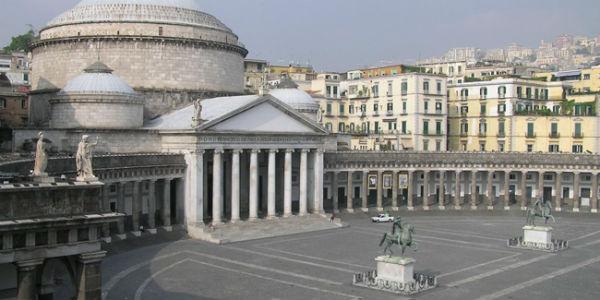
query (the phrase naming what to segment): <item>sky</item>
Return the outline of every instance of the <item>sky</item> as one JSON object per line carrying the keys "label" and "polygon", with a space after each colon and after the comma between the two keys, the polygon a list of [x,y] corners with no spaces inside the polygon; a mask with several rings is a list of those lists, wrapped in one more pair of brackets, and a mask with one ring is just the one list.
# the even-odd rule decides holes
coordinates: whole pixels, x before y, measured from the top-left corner
{"label": "sky", "polygon": [[[338,71],[396,63],[414,63],[417,59],[442,55],[448,48],[472,46],[485,49],[503,47],[513,42],[535,48],[541,40],[551,40],[561,34],[600,36],[600,1],[596,0],[381,0],[197,0],[207,12],[219,18],[237,34],[250,52],[249,57],[269,60],[272,64],[307,63],[312,65],[319,71]],[[74,6],[80,0],[1,0],[0,19],[0,46],[9,43],[10,37],[28,31],[28,23],[38,30],[54,17]]]}

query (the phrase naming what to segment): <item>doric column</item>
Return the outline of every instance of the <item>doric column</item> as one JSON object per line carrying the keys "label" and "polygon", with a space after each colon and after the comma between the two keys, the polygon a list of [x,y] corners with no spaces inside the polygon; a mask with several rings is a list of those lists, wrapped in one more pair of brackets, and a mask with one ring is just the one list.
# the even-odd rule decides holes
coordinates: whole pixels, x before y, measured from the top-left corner
{"label": "doric column", "polygon": [[163,223],[163,225],[168,232],[172,229],[171,226],[171,179],[164,179],[163,196],[163,203],[162,207],[163,207],[161,214],[161,218]]}
{"label": "doric column", "polygon": [[494,206],[493,201],[495,196],[493,193],[493,179],[494,171],[488,171],[486,191],[487,191],[487,209],[489,210],[493,210]]}
{"label": "doric column", "polygon": [[471,173],[471,209],[473,210],[477,210],[477,202],[478,198],[477,187],[477,170],[473,170]]}
{"label": "doric column", "polygon": [[455,210],[459,210],[462,208],[461,204],[461,171],[456,170],[458,171],[455,171],[455,191],[454,204],[454,208]]}
{"label": "doric column", "polygon": [[446,172],[444,171],[440,171],[439,174],[440,174],[439,183],[439,191],[438,208],[441,210],[445,210],[445,176]]}
{"label": "doric column", "polygon": [[346,191],[347,203],[346,207],[348,212],[354,212],[353,205],[353,181],[352,183],[353,172],[348,170],[347,175],[347,184]]}
{"label": "doric column", "polygon": [[300,184],[299,191],[300,189],[299,202],[300,200],[299,207],[299,215],[302,216],[307,214],[308,210],[308,194],[307,196],[308,188],[308,150],[304,148],[301,152],[300,167]]}
{"label": "doric column", "polygon": [[222,167],[222,159],[223,149],[215,149],[213,156],[213,180],[212,203],[212,223],[215,225],[222,224],[223,202],[223,189],[222,184],[223,180]]}
{"label": "doric column", "polygon": [[316,151],[315,149],[314,170],[314,213],[323,214],[323,174],[324,176],[323,167],[323,150],[317,149]]}
{"label": "doric column", "polygon": [[193,151],[186,155],[186,160],[188,164],[188,170],[186,180],[185,204],[184,206],[186,210],[185,215],[185,223],[189,226],[195,226],[196,224],[203,223],[204,219],[204,191],[205,187],[203,178],[204,176],[204,150],[196,150],[198,151]]}
{"label": "doric column", "polygon": [[544,174],[546,174],[542,171],[541,171],[539,172],[538,173],[538,181],[537,198],[540,202],[540,204],[543,200],[544,182]]}
{"label": "doric column", "polygon": [[133,230],[132,234],[136,236],[141,236],[140,225],[141,204],[140,181],[134,181],[133,184],[132,207],[132,230]]}
{"label": "doric column", "polygon": [[34,260],[19,261],[14,264],[17,266],[17,300],[34,300],[38,299],[38,294],[37,281],[39,268],[43,263],[44,259],[32,259]]}
{"label": "doric column", "polygon": [[[102,208],[103,212],[110,212],[110,201],[109,196],[111,184],[105,184],[103,188],[103,194],[102,192],[103,200],[103,206]],[[102,226],[102,238],[103,238],[105,242],[110,243],[111,240],[110,235],[110,223],[104,223]]]}
{"label": "doric column", "polygon": [[102,295],[102,282],[101,263],[106,254],[106,251],[100,251],[98,252],[82,254],[78,256],[77,271],[77,287],[78,293],[77,300],[92,300],[101,299]]}
{"label": "doric column", "polygon": [[295,151],[292,149],[287,149],[285,153],[284,174],[284,217],[288,217],[292,215],[292,153]]}
{"label": "doric column", "polygon": [[573,212],[579,212],[580,210],[580,173],[578,172],[574,172],[574,178],[573,207]]}
{"label": "doric column", "polygon": [[368,172],[367,170],[363,170],[363,182],[361,191],[362,197],[362,205],[361,210],[365,212],[369,211],[368,210],[368,197],[369,193],[368,182]]}
{"label": "doric column", "polygon": [[598,213],[598,174],[596,173],[592,173],[592,182],[591,201],[591,212],[594,213]]}
{"label": "doric column", "polygon": [[267,197],[268,207],[267,218],[276,218],[276,154],[278,151],[274,149],[270,149],[268,155],[268,180]]}
{"label": "doric column", "polygon": [[256,220],[258,217],[258,154],[260,151],[256,149],[252,149],[250,157],[250,175],[249,182],[250,180],[249,195],[249,220]]}
{"label": "doric column", "polygon": [[503,186],[504,192],[504,209],[506,210],[510,210],[510,185],[509,187],[510,181],[510,172],[509,170],[505,170],[504,173],[504,188]]}
{"label": "doric column", "polygon": [[332,174],[331,186],[332,192],[332,208],[334,213],[338,213],[339,211],[339,205],[338,184],[338,172],[334,171]]}
{"label": "doric column", "polygon": [[398,173],[397,171],[393,171],[392,178],[392,209],[393,211],[397,211],[399,210],[398,199],[398,193],[399,189],[398,182]]}
{"label": "doric column", "polygon": [[521,171],[520,186],[520,194],[521,210],[526,210],[527,205],[526,190],[526,183],[527,171]]}
{"label": "doric column", "polygon": [[423,209],[425,210],[429,210],[429,196],[430,198],[429,188],[430,182],[429,177],[430,171],[424,171],[423,188],[423,193],[422,197],[423,201]]}
{"label": "doric column", "polygon": [[377,190],[377,199],[376,197],[377,204],[376,202],[377,207],[377,211],[382,212],[383,210],[383,173],[382,171],[378,171]]}
{"label": "doric column", "polygon": [[[117,185],[117,211],[120,213],[126,214],[125,209],[124,193],[125,187],[126,182],[119,182]],[[117,223],[118,235],[121,239],[125,238],[125,218],[120,218],[118,222]]]}
{"label": "doric column", "polygon": [[415,171],[408,171],[408,189],[407,194],[408,192],[407,199],[407,208],[409,211],[413,211],[414,209],[414,200],[413,196],[414,192],[414,188],[413,183],[414,185],[414,179],[413,179]]}
{"label": "doric column", "polygon": [[156,179],[149,180],[149,184],[148,211],[148,227],[149,227],[148,231],[151,233],[156,233],[156,181]]}
{"label": "doric column", "polygon": [[232,167],[231,176],[231,221],[236,222],[240,220],[240,154],[241,150],[235,148],[232,152],[232,156],[231,169]]}
{"label": "doric column", "polygon": [[555,211],[560,212],[562,211],[562,173],[560,172],[556,172],[555,179],[555,207]]}

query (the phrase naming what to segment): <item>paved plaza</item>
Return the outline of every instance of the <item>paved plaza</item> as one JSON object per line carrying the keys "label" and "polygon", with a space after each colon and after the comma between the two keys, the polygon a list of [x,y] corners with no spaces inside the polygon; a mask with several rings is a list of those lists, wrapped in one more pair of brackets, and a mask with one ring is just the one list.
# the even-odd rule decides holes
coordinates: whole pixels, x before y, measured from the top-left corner
{"label": "paved plaza", "polygon": [[[353,287],[352,274],[376,268],[373,258],[381,253],[377,245],[383,233],[391,228],[391,224],[374,224],[367,218],[375,213],[340,214],[349,227],[222,245],[216,245],[194,240],[182,240],[143,247],[128,251],[123,247],[104,261],[104,294],[107,299],[350,299],[405,299],[396,295]],[[414,213],[400,212],[406,221],[415,225],[418,251],[406,253],[417,260],[416,271],[438,275],[439,288],[412,297],[425,299],[600,299],[600,228],[600,221],[597,217],[585,215],[559,215],[557,224],[553,224],[555,238],[569,240],[571,249],[557,254],[507,248],[505,240],[518,234],[525,221],[520,212],[493,216],[485,212],[418,212]]]}

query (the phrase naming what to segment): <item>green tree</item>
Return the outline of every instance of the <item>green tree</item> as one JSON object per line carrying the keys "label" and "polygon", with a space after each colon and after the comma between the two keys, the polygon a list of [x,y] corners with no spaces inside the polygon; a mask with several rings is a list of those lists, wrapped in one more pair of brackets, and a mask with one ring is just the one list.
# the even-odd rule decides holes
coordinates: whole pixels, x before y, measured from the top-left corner
{"label": "green tree", "polygon": [[17,36],[12,37],[11,43],[7,46],[2,49],[6,53],[11,53],[17,51],[28,51],[29,47],[29,44],[33,41],[35,37],[34,32],[33,30],[30,30],[24,34]]}

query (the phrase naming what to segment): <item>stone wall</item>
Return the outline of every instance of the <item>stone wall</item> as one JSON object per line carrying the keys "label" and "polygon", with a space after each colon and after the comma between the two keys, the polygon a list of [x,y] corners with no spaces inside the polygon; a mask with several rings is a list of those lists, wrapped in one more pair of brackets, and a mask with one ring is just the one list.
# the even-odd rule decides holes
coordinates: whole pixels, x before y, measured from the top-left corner
{"label": "stone wall", "polygon": [[51,141],[50,148],[52,152],[71,153],[75,153],[82,135],[90,135],[90,141],[95,141],[96,137],[99,137],[99,143],[95,149],[95,153],[153,153],[160,152],[161,148],[160,143],[160,138],[157,132],[146,130],[103,130],[99,129],[79,130],[63,130],[41,129],[25,129],[21,130],[15,130],[13,134],[13,152],[22,152],[24,144],[36,137],[39,130],[44,131],[45,138]]}
{"label": "stone wall", "polygon": [[64,96],[59,99],[51,100],[51,111],[50,128],[84,128],[113,129],[140,128],[143,124],[143,109],[142,102],[138,99],[129,99],[129,97],[122,98],[122,96],[75,96],[70,97]]}

